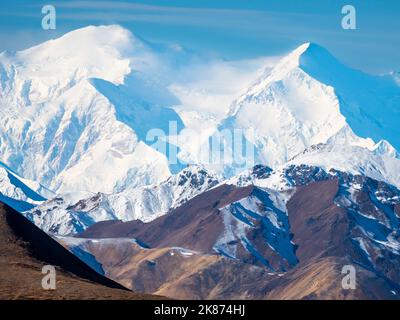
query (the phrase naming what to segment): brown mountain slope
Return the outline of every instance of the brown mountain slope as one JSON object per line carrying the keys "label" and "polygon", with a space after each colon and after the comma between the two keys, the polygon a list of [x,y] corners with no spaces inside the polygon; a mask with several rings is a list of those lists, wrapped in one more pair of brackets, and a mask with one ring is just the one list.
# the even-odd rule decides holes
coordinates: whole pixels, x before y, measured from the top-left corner
{"label": "brown mountain slope", "polygon": [[[90,239],[83,240],[82,249],[93,254],[101,264],[109,277],[136,291],[163,295],[179,299],[189,298],[194,299],[399,299],[400,288],[398,284],[399,254],[374,239],[374,235],[380,239],[392,223],[394,238],[397,231],[397,219],[392,212],[399,209],[385,200],[379,200],[376,195],[387,193],[387,199],[394,199],[387,186],[373,180],[342,174],[339,178],[334,176],[297,186],[286,205],[290,228],[275,229],[264,220],[260,220],[255,211],[245,210],[240,206],[256,199],[264,202],[252,208],[282,217],[282,213],[270,203],[266,193],[256,187],[238,188],[231,186],[221,186],[198,196],[167,215],[146,224],[137,221],[127,222],[112,222],[94,225],[80,236]],[[212,252],[212,243],[227,226],[234,228],[241,223],[255,227],[247,227],[245,235],[258,252],[268,259],[270,266],[283,265],[285,256],[268,254],[269,244],[286,238],[270,237],[284,232],[294,244],[297,262],[283,271],[257,264],[242,252],[244,247],[237,246],[235,260]],[[342,272],[345,266],[353,266],[356,272],[356,289],[344,289],[341,284],[345,276]],[[151,247],[144,248],[132,242],[133,237]],[[125,243],[113,239],[93,240],[101,237],[124,238]],[[377,219],[364,220],[359,212]],[[227,207],[232,210],[231,216],[226,215]],[[236,208],[241,210],[242,216],[237,214]],[[233,245],[241,242],[239,237]],[[258,249],[264,244],[265,250]],[[365,228],[370,233],[362,233]]]}
{"label": "brown mountain slope", "polygon": [[271,273],[267,269],[229,259],[216,255],[203,255],[195,253],[191,255],[183,254],[179,248],[142,249],[131,243],[111,243],[103,244],[88,241],[85,248],[96,256],[98,260],[102,262],[108,276],[138,292],[146,292],[181,299],[266,299],[270,300],[293,299],[322,299],[326,300],[349,299],[398,299],[398,296],[391,293],[391,285],[385,277],[380,277],[359,265],[354,264],[357,275],[357,281],[356,290],[346,290],[342,288],[342,269],[344,265],[352,264],[348,257],[327,257],[309,260],[308,263],[301,264],[286,273]]}
{"label": "brown mountain slope", "polygon": [[[155,296],[133,293],[115,282],[95,272],[56,241],[35,226],[20,214],[0,202],[0,299],[111,299],[151,299]],[[44,276],[41,272],[44,265],[54,265],[56,269],[56,290],[44,290],[41,284]]]}
{"label": "brown mountain slope", "polygon": [[144,223],[139,220],[126,222],[118,221],[106,221],[95,224],[76,236],[84,238],[101,238],[128,237],[140,239],[141,242],[153,248],[156,247],[160,248],[174,246],[181,246],[186,248],[203,252],[207,252],[211,251],[214,244],[224,228],[222,216],[219,213],[219,209],[231,203],[248,196],[254,190],[253,186],[238,188],[232,185],[223,185],[214,189],[205,192],[197,196],[176,209],[172,210],[170,214],[162,216],[158,218],[150,223]]}
{"label": "brown mountain slope", "polygon": [[356,275],[356,289],[344,290],[341,285],[344,276],[341,271],[344,266],[353,263],[346,257],[343,258],[330,256],[324,258],[312,260],[307,264],[301,264],[288,272],[280,278],[269,282],[265,289],[267,293],[264,298],[278,300],[296,300],[300,299],[313,300],[394,300],[398,300],[398,296],[391,294],[392,287],[390,282],[386,279],[378,276],[373,272],[366,269],[361,266],[354,264]]}

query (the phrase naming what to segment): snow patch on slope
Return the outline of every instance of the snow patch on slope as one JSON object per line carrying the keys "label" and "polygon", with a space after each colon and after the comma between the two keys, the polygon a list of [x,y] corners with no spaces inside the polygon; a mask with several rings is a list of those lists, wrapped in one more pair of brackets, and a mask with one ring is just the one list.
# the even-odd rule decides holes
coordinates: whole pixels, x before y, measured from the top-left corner
{"label": "snow patch on slope", "polygon": [[289,161],[286,165],[300,165],[304,164],[312,166],[320,167],[327,171],[334,169],[345,172],[364,175],[380,181],[386,181],[400,189],[400,160],[389,155],[385,154],[376,154],[376,152],[357,146],[353,146],[334,144],[322,144],[313,150],[309,150]]}
{"label": "snow patch on slope", "polygon": [[[46,200],[46,198],[39,193],[43,190],[47,190],[47,195],[55,196],[51,192],[38,184],[32,181],[27,180],[20,177],[11,171],[6,167],[0,163],[0,201],[4,202],[13,208],[18,211],[25,211],[30,209]],[[27,186],[30,185],[31,187]]]}
{"label": "snow patch on slope", "polygon": [[74,203],[71,199],[56,198],[48,201],[24,214],[42,229],[47,232],[59,235],[69,235],[81,232],[94,223],[107,220],[118,220],[127,221],[140,219],[145,222],[151,221],[186,202],[199,194],[216,186],[219,182],[219,177],[198,166],[190,166],[179,173],[170,177],[161,183],[138,188],[129,187],[119,193],[109,194],[98,193]]}
{"label": "snow patch on slope", "polygon": [[295,253],[295,249],[290,237],[290,228],[285,204],[286,200],[282,198],[280,193],[273,190],[255,188],[251,195],[220,209],[223,219],[225,230],[214,246],[214,250],[219,253],[233,259],[238,259],[237,254],[239,243],[263,265],[273,270],[268,261],[258,250],[248,238],[248,234],[252,229],[261,228],[263,231],[263,242],[291,265],[297,264],[297,259]]}

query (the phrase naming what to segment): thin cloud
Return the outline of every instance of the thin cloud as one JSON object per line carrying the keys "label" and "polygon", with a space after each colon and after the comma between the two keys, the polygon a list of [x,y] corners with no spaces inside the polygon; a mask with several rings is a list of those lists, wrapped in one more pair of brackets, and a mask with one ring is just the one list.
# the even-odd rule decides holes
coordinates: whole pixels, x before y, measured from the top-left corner
{"label": "thin cloud", "polygon": [[[184,13],[188,14],[193,13],[202,13],[209,14],[216,13],[220,14],[241,13],[256,13],[261,11],[256,10],[244,9],[213,8],[195,7],[183,7],[169,6],[151,5],[139,3],[118,1],[102,1],[98,2],[86,1],[57,1],[53,3],[55,7],[73,9],[77,9],[100,10],[104,9],[111,10],[127,10],[142,11],[153,12],[176,13]],[[31,4],[27,6],[34,7],[40,7],[36,4]]]}

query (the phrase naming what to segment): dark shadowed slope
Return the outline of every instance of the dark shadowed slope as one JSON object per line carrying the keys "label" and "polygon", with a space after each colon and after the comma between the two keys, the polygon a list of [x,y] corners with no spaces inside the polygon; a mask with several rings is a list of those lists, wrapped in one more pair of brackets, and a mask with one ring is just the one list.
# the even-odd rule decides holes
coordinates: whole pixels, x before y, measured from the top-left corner
{"label": "dark shadowed slope", "polygon": [[[95,272],[56,241],[38,228],[20,214],[4,204],[0,203],[0,299],[149,299],[154,297],[147,295],[133,293],[115,282]],[[57,285],[56,290],[43,290],[41,283],[44,276],[41,272],[43,265],[56,265]]]}

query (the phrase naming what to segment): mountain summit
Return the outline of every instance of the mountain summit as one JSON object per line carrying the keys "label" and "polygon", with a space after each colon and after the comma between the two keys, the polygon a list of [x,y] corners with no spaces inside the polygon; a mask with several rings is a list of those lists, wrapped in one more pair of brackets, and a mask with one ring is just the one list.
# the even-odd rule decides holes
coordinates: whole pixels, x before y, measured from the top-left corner
{"label": "mountain summit", "polygon": [[[313,43],[305,43],[283,58],[272,68],[267,68],[254,84],[232,104],[230,115],[222,124],[221,128],[252,130],[252,134],[245,138],[256,147],[256,163],[262,163],[274,168],[284,164],[310,147],[321,144],[343,145],[349,147],[358,147],[367,154],[376,149],[382,142],[392,148],[400,145],[400,134],[397,124],[399,118],[398,109],[400,98],[400,89],[391,78],[372,76],[347,67],[332,56],[325,48]],[[353,161],[343,154],[348,161]]]}
{"label": "mountain summit", "polygon": [[[128,31],[118,26],[86,27],[73,31],[59,38],[13,54],[1,53],[0,60],[0,158],[23,177],[40,182],[55,191],[63,193],[72,191],[93,192],[113,192],[117,185],[143,185],[159,182],[167,178],[170,174],[166,157],[145,144],[140,133],[143,128],[134,127],[138,123],[153,125],[160,118],[167,123],[171,119],[179,120],[179,116],[166,106],[156,106],[126,94],[123,83],[128,74],[139,71],[143,65],[152,64],[152,56],[149,49]],[[147,120],[139,121],[145,114],[149,115]]]}
{"label": "mountain summit", "polygon": [[[108,193],[121,192],[128,186],[132,188],[160,183],[170,177],[172,169],[164,152],[150,146],[146,139],[147,134],[152,128],[169,134],[169,121],[177,124],[177,133],[184,143],[179,144],[179,156],[195,159],[194,164],[203,164],[193,150],[201,150],[201,143],[214,133],[206,126],[197,133],[201,139],[190,139],[180,134],[188,124],[185,106],[189,101],[179,99],[172,91],[173,83],[168,85],[163,82],[161,74],[170,62],[179,60],[179,52],[160,49],[138,38],[120,26],[91,26],[73,31],[59,38],[13,54],[0,53],[0,159],[24,177],[41,183],[58,193],[78,192],[83,197],[97,192]],[[268,68],[246,91],[234,100],[227,116],[220,121],[220,128],[253,130],[254,135],[245,137],[256,149],[256,162],[276,168],[314,145],[331,142],[364,148],[368,152],[374,150],[383,139],[390,148],[399,149],[398,110],[400,88],[394,83],[393,78],[371,76],[349,68],[338,61],[325,49],[313,43],[305,43],[283,58],[272,68]],[[203,109],[190,109],[190,119],[207,119]],[[226,167],[215,170],[230,176],[238,171]],[[189,60],[185,56],[186,69],[191,70]]]}

